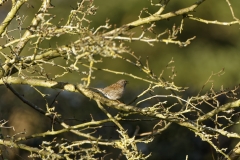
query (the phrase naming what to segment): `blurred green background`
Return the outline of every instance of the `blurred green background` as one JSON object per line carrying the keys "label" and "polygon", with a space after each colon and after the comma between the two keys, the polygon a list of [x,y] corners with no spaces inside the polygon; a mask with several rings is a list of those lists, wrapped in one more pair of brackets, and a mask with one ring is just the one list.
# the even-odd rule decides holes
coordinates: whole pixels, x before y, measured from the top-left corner
{"label": "blurred green background", "polygon": [[[126,43],[137,56],[141,56],[143,61],[148,57],[150,66],[154,73],[158,75],[165,69],[163,77],[167,79],[172,70],[165,67],[173,57],[174,63],[169,66],[175,66],[175,72],[178,74],[174,81],[177,86],[189,87],[183,96],[189,96],[196,95],[212,73],[218,72],[224,68],[225,73],[221,76],[214,76],[212,79],[214,83],[214,89],[219,90],[221,86],[231,88],[239,83],[240,77],[239,71],[240,43],[239,25],[225,26],[206,24],[188,19],[184,19],[184,31],[178,35],[178,39],[184,41],[191,37],[196,36],[192,43],[186,47],[181,48],[177,45],[160,43],[155,43],[153,47],[143,42],[138,42]],[[180,127],[176,125],[172,125],[168,130],[157,136],[155,140],[147,145],[143,144],[139,144],[139,149],[146,153],[152,153],[151,159],[170,159],[181,160],[186,158],[186,154],[192,160],[212,159],[211,156],[213,150],[207,143],[202,141],[187,129]],[[9,125],[15,125],[17,131],[3,130],[3,135],[16,133],[26,129],[28,134],[45,131],[51,127],[50,121],[37,113],[18,100],[5,86],[0,86],[1,93],[0,119],[4,119],[9,120]],[[148,8],[149,13],[154,13],[159,8],[151,6],[149,0],[114,1],[110,0],[96,0],[95,4],[98,8],[97,15],[88,18],[92,21],[90,26],[96,29],[100,25],[104,25],[107,18],[110,19],[110,24],[115,25],[118,27],[136,20],[142,8]],[[63,91],[58,99],[56,106],[57,110],[66,118],[76,117],[81,122],[90,120],[90,112],[96,120],[104,118],[104,114],[96,107],[95,103],[90,101],[79,94]],[[112,83],[122,78],[127,79],[130,83],[127,87],[126,93],[123,98],[125,102],[129,102],[142,91],[148,87],[148,84],[126,76],[117,75],[101,71],[96,71],[92,74],[97,78],[91,82],[91,86],[95,86],[102,87]],[[234,21],[226,1],[211,0],[213,1],[206,1],[195,10],[192,15],[208,20],[216,20],[224,22]],[[57,22],[64,18],[63,23],[65,23],[70,10],[75,7],[78,1],[74,0],[69,1],[63,0],[53,0],[54,9],[50,9],[51,13],[57,15],[53,22]],[[114,59],[107,59],[99,67],[135,74],[145,78],[145,74],[125,62]],[[43,108],[46,106],[41,98],[32,88],[24,86],[16,86],[17,90],[34,103]],[[20,15],[28,15],[24,23],[23,27],[27,27],[30,21],[38,9],[40,1],[28,1],[33,8],[24,5],[19,12]],[[179,26],[181,22],[181,17],[175,17],[168,20],[164,20],[156,23],[155,32],[160,33],[167,29],[171,29],[173,25]],[[143,122],[123,123],[125,128],[128,129],[130,136],[134,131],[136,125],[140,125],[140,132],[150,131],[152,127],[156,122]],[[192,0],[186,0],[184,1],[170,1],[164,13],[177,10],[191,5],[196,2]],[[76,40],[79,36],[63,36],[44,43],[53,46],[67,44]],[[83,75],[72,73],[58,80],[72,83],[79,83]],[[105,129],[99,130],[99,134],[104,133],[106,138],[115,134],[115,127],[106,127]],[[0,21],[3,20],[10,8],[10,1],[4,6],[0,7]],[[236,17],[240,18],[240,1],[231,1],[234,12]],[[40,88],[41,92],[52,94],[46,99],[50,103],[58,91],[48,89]],[[222,146],[234,145],[235,141],[231,141],[223,137],[220,141]],[[27,141],[26,143],[37,145],[41,143],[41,139]],[[76,136],[64,134],[65,138],[72,140],[80,139]],[[9,28],[16,29],[17,22],[13,21]],[[112,157],[117,157],[120,151],[107,151],[113,152]],[[68,121],[69,125],[79,123],[74,121]],[[29,55],[28,47],[26,49],[24,55]],[[20,155],[25,158],[25,152],[20,152]],[[5,43],[5,39],[0,39],[1,44]],[[208,90],[211,84],[207,84],[206,90]],[[116,113],[116,110],[110,110],[111,113]],[[136,33],[140,32],[136,28]],[[19,151],[14,151],[15,155]],[[147,13],[141,16],[147,16]],[[145,104],[142,107],[149,105]]]}

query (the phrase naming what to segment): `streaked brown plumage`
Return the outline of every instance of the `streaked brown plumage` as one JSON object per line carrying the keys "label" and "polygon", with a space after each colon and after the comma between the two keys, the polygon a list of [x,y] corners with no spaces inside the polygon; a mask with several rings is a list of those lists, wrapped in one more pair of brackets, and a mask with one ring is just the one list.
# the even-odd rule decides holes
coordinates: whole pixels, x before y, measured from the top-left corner
{"label": "streaked brown plumage", "polygon": [[104,88],[92,88],[97,90],[99,91],[106,97],[109,99],[113,100],[117,100],[121,98],[124,92],[126,84],[129,82],[123,79],[121,80],[120,80],[113,84]]}

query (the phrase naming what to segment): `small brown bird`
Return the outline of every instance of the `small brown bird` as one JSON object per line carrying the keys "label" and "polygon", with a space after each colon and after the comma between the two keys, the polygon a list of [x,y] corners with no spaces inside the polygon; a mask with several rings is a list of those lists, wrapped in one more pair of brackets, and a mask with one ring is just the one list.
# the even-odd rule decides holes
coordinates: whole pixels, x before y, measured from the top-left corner
{"label": "small brown bird", "polygon": [[129,82],[123,79],[121,80],[120,80],[113,84],[104,88],[93,88],[91,89],[95,89],[99,91],[106,97],[109,99],[113,100],[117,100],[121,98],[124,92],[126,84]]}

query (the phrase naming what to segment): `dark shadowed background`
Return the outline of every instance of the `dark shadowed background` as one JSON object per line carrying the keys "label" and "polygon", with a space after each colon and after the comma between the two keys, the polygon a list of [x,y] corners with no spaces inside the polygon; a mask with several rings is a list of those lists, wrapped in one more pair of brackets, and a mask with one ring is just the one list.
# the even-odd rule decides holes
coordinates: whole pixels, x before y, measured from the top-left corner
{"label": "dark shadowed background", "polygon": [[[154,43],[153,47],[143,42],[125,42],[136,55],[141,56],[143,61],[149,56],[149,64],[153,71],[158,75],[164,70],[163,77],[167,79],[171,72],[167,67],[168,62],[173,59],[174,63],[169,65],[175,67],[174,71],[178,74],[174,81],[177,86],[190,87],[181,95],[185,97],[197,95],[211,74],[218,72],[223,69],[225,73],[221,76],[214,76],[212,79],[214,83],[214,89],[218,90],[222,86],[225,88],[231,88],[239,83],[240,78],[239,69],[240,47],[240,38],[239,25],[225,26],[206,24],[195,21],[185,18],[183,31],[178,37],[178,39],[184,41],[196,35],[196,38],[190,45],[181,48],[177,45],[161,43]],[[190,131],[177,125],[173,124],[169,129],[158,135],[154,141],[148,144],[139,144],[139,148],[145,153],[153,153],[149,159],[168,159],[181,160],[186,159],[186,154],[192,160],[212,159],[213,150],[207,143],[202,141]],[[24,104],[16,97],[4,86],[0,86],[0,119],[9,120],[9,125],[15,127],[15,131],[9,130],[1,130],[4,136],[26,131],[27,136],[33,133],[39,133],[51,129],[51,121],[31,108]],[[111,24],[118,27],[138,19],[138,16],[142,8],[148,8],[149,13],[153,13],[159,8],[151,6],[149,1],[145,0],[118,1],[108,0],[96,0],[95,3],[98,8],[97,15],[88,18],[92,20],[91,27],[96,29],[100,25],[104,25],[106,20],[109,19]],[[62,91],[57,99],[56,109],[66,120],[67,124],[75,124],[91,120],[90,113],[94,119],[98,120],[106,117],[97,107],[95,103],[79,94]],[[103,87],[116,81],[123,78],[130,82],[123,97],[123,101],[127,103],[149,86],[148,84],[126,76],[113,74],[101,71],[93,71],[94,79],[90,86],[99,87]],[[228,22],[233,21],[230,10],[226,2],[217,0],[206,1],[196,9],[193,15],[207,20],[216,20],[224,22]],[[98,67],[103,68],[140,75],[145,75],[137,68],[135,68],[125,62],[114,59],[106,58]],[[51,13],[57,15],[53,22],[58,22],[62,17],[64,24],[70,11],[76,4],[77,0],[53,0],[52,3],[55,7]],[[13,87],[33,103],[45,109],[45,102],[40,95],[30,87],[21,85]],[[131,136],[138,124],[140,127],[140,132],[150,131],[153,126],[156,122],[150,122],[122,122]],[[182,16],[158,22],[154,32],[161,33],[167,29],[171,29],[173,25],[180,26]],[[24,23],[23,27],[27,27],[39,6],[38,1],[28,1],[35,8],[27,8],[25,5],[19,12],[20,15],[28,15]],[[42,45],[50,46],[63,45],[68,43],[77,39],[78,35],[72,36],[67,35],[57,38],[43,44]],[[171,1],[164,12],[174,11],[191,5],[196,1],[192,0],[185,0],[183,1]],[[105,135],[105,138],[116,138],[116,129],[111,123],[95,132]],[[75,84],[80,82],[82,75],[75,73],[70,73],[65,76],[56,80]],[[38,88],[43,92],[52,96],[46,96],[46,101],[51,103],[59,90]],[[10,159],[21,159],[20,156],[26,158],[25,152],[13,150],[8,153]],[[10,5],[10,0],[7,5],[0,7],[0,21],[2,21],[8,12]],[[240,1],[231,1],[236,17],[240,17]],[[60,135],[70,141],[82,138],[69,133]],[[220,141],[223,147],[237,142],[222,138]],[[35,139],[26,141],[27,144],[37,145],[41,144],[41,139]],[[116,150],[108,151],[112,158],[117,157],[120,151]],[[48,68],[50,75],[60,71]],[[26,46],[23,55],[28,55],[29,50]],[[12,29],[17,28],[15,20],[11,25]],[[140,28],[132,30],[139,36]],[[159,94],[171,94],[159,89]],[[112,114],[116,114],[116,110],[108,109]],[[19,37],[19,32],[14,32],[13,36]],[[208,83],[205,89],[208,90],[212,84]],[[4,40],[0,38],[0,44],[5,44]],[[150,105],[146,103],[138,107],[144,107]],[[55,129],[61,127],[56,125]],[[147,16],[146,12],[142,17]],[[74,118],[77,120],[68,120]],[[5,52],[9,52],[6,48]],[[239,129],[237,125],[235,129]]]}

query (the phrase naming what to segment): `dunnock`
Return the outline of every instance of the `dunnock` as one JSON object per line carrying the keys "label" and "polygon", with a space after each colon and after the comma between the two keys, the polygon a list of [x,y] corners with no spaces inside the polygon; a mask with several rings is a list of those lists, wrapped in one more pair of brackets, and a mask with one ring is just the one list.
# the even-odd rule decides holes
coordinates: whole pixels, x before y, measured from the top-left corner
{"label": "dunnock", "polygon": [[126,84],[129,82],[123,79],[121,80],[120,80],[113,84],[104,88],[93,88],[91,89],[95,89],[99,91],[106,97],[109,99],[113,100],[117,100],[121,98],[124,92]]}

